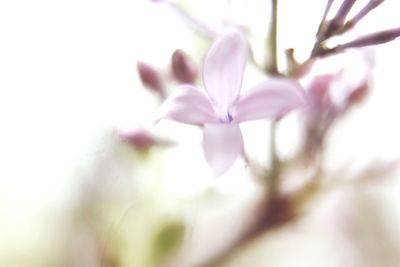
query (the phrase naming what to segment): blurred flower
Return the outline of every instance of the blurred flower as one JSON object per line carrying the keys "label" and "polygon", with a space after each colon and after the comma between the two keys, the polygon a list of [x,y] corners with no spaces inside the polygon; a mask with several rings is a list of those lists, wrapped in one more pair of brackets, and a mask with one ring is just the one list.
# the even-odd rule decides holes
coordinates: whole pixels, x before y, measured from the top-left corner
{"label": "blurred flower", "polygon": [[318,127],[322,131],[328,127],[333,121],[337,111],[336,107],[333,102],[329,91],[332,83],[338,74],[327,74],[315,76],[307,87],[308,104],[305,109],[305,114],[306,124],[310,127]]}
{"label": "blurred flower", "polygon": [[206,93],[199,89],[188,85],[179,87],[162,107],[160,119],[164,118],[195,125],[204,125],[204,141],[203,146],[206,159],[216,176],[220,175],[230,168],[236,159],[243,151],[243,144],[242,135],[238,123],[245,121],[266,118],[276,119],[295,108],[303,104],[303,92],[298,84],[292,80],[281,78],[270,79],[259,84],[244,94],[239,96],[248,53],[247,43],[243,36],[236,31],[223,36],[216,41],[209,50],[204,62],[203,77]]}
{"label": "blurred flower", "polygon": [[354,54],[348,53],[344,56],[338,55],[316,61],[301,82],[306,90],[307,96],[307,104],[304,110],[306,132],[305,135],[306,140],[305,145],[308,155],[313,155],[321,146],[327,132],[331,126],[339,117],[343,115],[352,107],[364,99],[368,92],[370,87],[371,73],[373,66],[370,53],[365,52]]}
{"label": "blurred flower", "polygon": [[174,77],[174,78],[180,82],[185,83],[194,83],[197,78],[198,74],[197,66],[193,60],[188,54],[183,51],[178,49],[173,54],[171,60],[171,70]]}
{"label": "blurred flower", "polygon": [[161,74],[158,70],[151,66],[147,64],[142,62],[138,62],[137,65],[139,76],[144,86],[158,94],[162,98],[166,97],[165,96],[165,90],[164,85]]}

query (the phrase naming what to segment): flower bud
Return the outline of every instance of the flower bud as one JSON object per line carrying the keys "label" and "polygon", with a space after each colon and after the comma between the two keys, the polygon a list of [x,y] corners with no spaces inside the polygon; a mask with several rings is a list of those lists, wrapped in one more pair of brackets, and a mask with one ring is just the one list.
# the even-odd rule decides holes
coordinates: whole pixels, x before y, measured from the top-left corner
{"label": "flower bud", "polygon": [[369,85],[367,81],[365,81],[365,82],[361,84],[356,88],[352,91],[351,91],[347,97],[346,102],[345,108],[348,108],[354,105],[355,104],[359,103],[365,98],[369,91]]}
{"label": "flower bud", "polygon": [[345,28],[352,28],[371,11],[377,7],[385,1],[383,0],[370,0],[364,8],[357,13],[352,19],[345,24]]}
{"label": "flower bud", "polygon": [[155,138],[150,134],[146,131],[142,130],[136,130],[131,132],[122,134],[119,135],[122,140],[134,146],[136,149],[141,150],[147,150],[153,146],[157,144],[157,142]]}
{"label": "flower bud", "polygon": [[360,38],[338,46],[334,48],[337,51],[343,50],[349,48],[358,48],[368,46],[381,44],[392,41],[393,40],[400,36],[400,28],[396,28],[394,29],[386,30],[378,32],[377,32],[361,37]]}
{"label": "flower bud", "polygon": [[195,63],[191,57],[183,51],[181,50],[176,50],[173,54],[171,60],[171,70],[174,77],[177,81],[184,83],[194,83],[198,75],[198,72],[197,67]]}
{"label": "flower bud", "polygon": [[346,18],[348,14],[357,0],[345,0],[340,7],[334,19],[335,21],[341,25],[342,25]]}
{"label": "flower bud", "polygon": [[137,68],[139,75],[140,78],[144,86],[160,95],[161,97],[165,97],[165,93],[164,84],[162,78],[161,73],[153,67],[147,64],[142,62],[138,62],[137,64]]}
{"label": "flower bud", "polygon": [[348,14],[352,8],[356,1],[357,0],[344,0],[342,4],[337,12],[335,16],[329,23],[326,30],[325,34],[325,38],[332,36],[344,26],[344,21],[345,21]]}

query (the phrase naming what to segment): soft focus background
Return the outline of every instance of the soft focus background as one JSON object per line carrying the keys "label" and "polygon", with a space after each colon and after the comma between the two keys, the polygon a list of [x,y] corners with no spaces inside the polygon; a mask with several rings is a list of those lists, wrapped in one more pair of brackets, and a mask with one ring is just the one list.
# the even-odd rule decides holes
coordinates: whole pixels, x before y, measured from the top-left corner
{"label": "soft focus background", "polygon": [[[203,158],[200,145],[202,133],[195,128],[167,122],[154,126],[152,122],[159,103],[154,95],[142,87],[136,71],[136,61],[141,60],[166,70],[173,50],[179,48],[189,52],[199,64],[210,42],[193,32],[176,13],[165,5],[142,0],[93,1],[89,0],[51,1],[40,0],[34,1],[15,0],[0,2],[0,218],[0,267],[83,266],[155,266],[184,241],[184,248],[171,259],[170,266],[189,266],[218,251],[240,232],[259,194],[240,161],[222,178],[213,177]],[[388,178],[381,177],[369,183],[361,183],[356,187],[344,181],[336,188],[320,194],[303,220],[271,233],[228,266],[398,266],[400,243],[400,176],[393,171]],[[368,166],[388,166],[400,158],[399,91],[398,69],[400,65],[399,41],[395,41],[375,48],[374,86],[366,101],[340,122],[331,134],[325,168],[332,171],[332,177],[344,180]],[[263,58],[263,42],[268,24],[268,1],[179,1],[187,10],[213,27],[223,27],[222,22],[245,23],[254,30],[251,40],[257,57]],[[306,58],[314,41],[314,35],[323,12],[325,1],[313,0],[308,1],[280,0],[279,43],[281,49],[295,47],[299,59]],[[138,152],[116,138],[116,132],[126,132],[139,127],[151,130],[172,142],[179,142],[181,146]],[[392,0],[384,3],[352,32],[352,36],[400,26],[399,3]],[[253,157],[263,159],[266,154],[268,124],[256,125],[244,125],[244,134],[249,140],[249,150],[253,149]],[[284,154],[296,140],[290,127],[283,124],[279,141]],[[253,84],[260,76],[250,68],[246,74],[247,84]]]}

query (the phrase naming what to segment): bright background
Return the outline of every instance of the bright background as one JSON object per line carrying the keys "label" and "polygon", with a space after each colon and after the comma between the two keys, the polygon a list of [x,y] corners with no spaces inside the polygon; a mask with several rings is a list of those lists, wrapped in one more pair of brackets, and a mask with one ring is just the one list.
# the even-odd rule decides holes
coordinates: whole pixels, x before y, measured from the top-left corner
{"label": "bright background", "polygon": [[[44,1],[13,0],[0,2],[0,227],[0,266],[9,266],[10,262],[2,263],[2,259],[9,259],[29,253],[43,243],[42,238],[48,230],[44,217],[62,213],[73,205],[82,178],[76,172],[102,148],[101,141],[104,136],[116,129],[128,129],[138,126],[152,127],[151,123],[157,103],[152,95],[143,89],[137,77],[136,68],[137,59],[162,67],[167,66],[170,55],[178,47],[199,55],[208,45],[194,36],[175,14],[164,6],[142,0],[116,1],[96,0]],[[400,60],[399,41],[376,48],[376,87],[363,111],[351,118],[340,131],[332,155],[334,164],[347,160],[365,162],[386,157],[392,159],[400,156],[399,99],[398,69]],[[280,43],[282,48],[296,47],[300,58],[307,54],[313,39],[314,32],[323,10],[324,1],[316,0],[305,1],[281,0]],[[205,17],[211,24],[218,20],[219,13],[228,16],[238,16],[240,21],[250,20],[256,32],[263,32],[269,20],[261,19],[268,12],[267,5],[254,6],[238,0],[235,7],[227,12],[219,1],[182,1],[200,18]],[[362,24],[354,34],[368,33],[377,30],[400,26],[399,1],[387,1]],[[192,168],[190,164],[175,164],[184,168]],[[180,159],[177,155],[172,161],[176,162]],[[191,140],[183,135],[182,139]],[[176,173],[185,173],[184,169]]]}

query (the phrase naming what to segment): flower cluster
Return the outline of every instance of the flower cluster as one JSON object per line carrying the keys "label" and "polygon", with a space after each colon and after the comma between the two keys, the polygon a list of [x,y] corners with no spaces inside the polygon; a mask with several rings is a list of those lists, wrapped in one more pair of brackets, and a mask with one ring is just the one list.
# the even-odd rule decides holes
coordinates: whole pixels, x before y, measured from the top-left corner
{"label": "flower cluster", "polygon": [[[271,0],[271,24],[268,28],[265,49],[266,58],[259,58],[250,42],[255,32],[240,23],[220,24],[212,27],[177,2],[169,1],[153,1],[171,8],[201,37],[210,42],[209,49],[202,54],[203,61],[199,63],[183,50],[177,50],[172,54],[169,68],[165,71],[141,62],[137,64],[139,76],[144,86],[159,96],[160,104],[155,121],[168,120],[197,126],[203,133],[202,148],[205,160],[215,176],[220,176],[228,171],[241,156],[248,166],[248,173],[264,193],[258,207],[254,222],[230,247],[202,266],[218,266],[241,246],[253,240],[268,230],[292,221],[301,216],[302,212],[312,198],[332,184],[326,183],[326,178],[335,176],[327,172],[324,163],[329,134],[354,107],[366,99],[372,89],[374,74],[374,53],[363,47],[380,45],[391,41],[400,36],[400,28],[387,29],[334,44],[335,38],[348,34],[365,18],[385,1],[381,0],[369,0],[357,7],[355,0],[338,1],[337,9],[333,8],[334,0],[327,0],[320,24],[316,28],[315,40],[308,57],[303,62],[296,59],[296,47],[286,49],[286,70],[278,60],[282,49],[278,45],[277,0]],[[243,121],[269,120],[270,130],[265,136],[269,144],[268,159],[257,160],[253,158],[246,139],[242,137]],[[297,148],[293,148],[289,156],[280,155],[277,141],[279,134],[278,127],[285,116],[295,110],[298,116],[293,116],[297,123],[296,135],[301,137]],[[150,133],[133,133],[121,136],[139,151],[163,144]],[[246,67],[251,64],[261,73],[262,81],[247,90],[242,87]],[[357,178],[366,176],[371,177],[379,173],[387,173],[387,170],[366,168]],[[294,189],[287,185],[292,177],[296,178]],[[357,54],[357,60],[352,59],[352,54]],[[332,70],[325,66],[336,66]]]}

